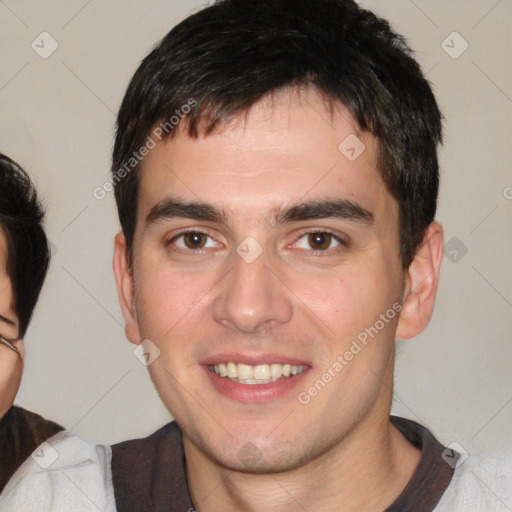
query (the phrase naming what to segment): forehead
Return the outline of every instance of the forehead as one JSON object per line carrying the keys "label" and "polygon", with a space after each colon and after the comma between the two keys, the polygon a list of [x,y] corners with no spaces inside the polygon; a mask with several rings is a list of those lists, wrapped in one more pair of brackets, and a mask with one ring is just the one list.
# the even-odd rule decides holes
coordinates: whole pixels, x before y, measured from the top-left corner
{"label": "forehead", "polygon": [[378,141],[370,133],[361,133],[347,109],[342,104],[335,104],[331,109],[321,94],[313,89],[300,92],[296,90],[281,91],[263,99],[243,115],[238,116],[206,136],[190,137],[184,127],[173,139],[159,142],[149,153],[143,162],[139,194],[139,218],[168,194],[185,199],[212,202],[226,208],[245,212],[276,207],[285,203],[317,198],[338,197],[370,203],[393,203],[382,180],[378,160]]}

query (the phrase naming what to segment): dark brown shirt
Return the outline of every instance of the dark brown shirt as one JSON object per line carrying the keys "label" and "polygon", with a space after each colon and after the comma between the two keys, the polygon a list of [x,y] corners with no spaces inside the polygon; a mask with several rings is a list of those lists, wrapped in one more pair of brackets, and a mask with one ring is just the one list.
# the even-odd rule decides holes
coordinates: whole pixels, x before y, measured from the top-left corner
{"label": "dark brown shirt", "polygon": [[[182,433],[176,423],[171,422],[147,438],[123,442],[112,446],[112,476],[117,512],[184,512],[195,510],[187,486]],[[454,470],[441,456],[444,448],[427,429],[413,421],[392,416],[391,421],[411,443],[422,451],[421,459],[410,481],[398,498],[385,512],[432,512],[452,479]]]}
{"label": "dark brown shirt", "polygon": [[64,428],[53,422],[49,421],[38,415],[21,408],[12,406],[0,421],[0,493],[15,472],[39,445]]}

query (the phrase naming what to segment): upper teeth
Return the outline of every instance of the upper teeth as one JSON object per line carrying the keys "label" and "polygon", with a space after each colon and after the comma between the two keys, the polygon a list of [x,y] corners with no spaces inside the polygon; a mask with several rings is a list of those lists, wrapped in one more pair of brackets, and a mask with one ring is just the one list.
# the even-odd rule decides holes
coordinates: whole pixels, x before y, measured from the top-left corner
{"label": "upper teeth", "polygon": [[245,383],[250,383],[246,381],[260,381],[269,382],[274,381],[282,377],[288,377],[291,375],[297,375],[301,373],[305,370],[305,366],[275,363],[271,364],[250,365],[239,363],[227,362],[229,363],[222,363],[209,367],[218,375],[232,379],[236,379]]}

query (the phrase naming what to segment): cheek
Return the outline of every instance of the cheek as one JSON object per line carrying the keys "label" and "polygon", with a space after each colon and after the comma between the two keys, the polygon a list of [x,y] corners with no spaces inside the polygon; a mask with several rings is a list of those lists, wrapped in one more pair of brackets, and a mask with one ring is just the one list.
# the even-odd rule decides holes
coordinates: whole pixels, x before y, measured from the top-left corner
{"label": "cheek", "polygon": [[164,265],[157,266],[150,263],[139,268],[135,279],[135,299],[138,319],[141,333],[145,338],[166,339],[172,337],[172,331],[182,331],[184,326],[196,325],[198,312],[204,312],[208,292],[213,286],[213,280],[208,274],[199,273],[189,274]]}
{"label": "cheek", "polygon": [[[0,314],[14,321],[18,320],[12,306],[12,287],[9,279],[4,276],[0,276]],[[2,322],[2,329],[1,334],[8,339],[13,339],[18,337],[18,333],[16,328]]]}
{"label": "cheek", "polygon": [[330,272],[305,279],[304,276],[297,275],[291,288],[297,290],[297,294],[304,302],[310,308],[331,327],[341,323],[345,325],[349,324],[358,325],[367,317],[374,303],[381,292],[379,283],[366,273],[352,266],[339,269],[334,272]]}
{"label": "cheek", "polygon": [[13,402],[18,390],[22,376],[23,364],[20,358],[12,351],[8,348],[4,347],[0,347],[0,418],[9,409]]}
{"label": "cheek", "polygon": [[[359,340],[363,344],[374,339],[393,339],[398,315],[396,310],[399,305],[397,301],[400,296],[399,291],[388,276],[392,273],[380,270],[375,266],[364,267],[360,265],[344,269],[338,272],[305,280],[298,276],[291,287],[301,300],[305,314],[325,332],[327,339],[331,340],[329,347],[332,357],[344,352],[354,340]],[[383,314],[385,320],[380,320]]]}

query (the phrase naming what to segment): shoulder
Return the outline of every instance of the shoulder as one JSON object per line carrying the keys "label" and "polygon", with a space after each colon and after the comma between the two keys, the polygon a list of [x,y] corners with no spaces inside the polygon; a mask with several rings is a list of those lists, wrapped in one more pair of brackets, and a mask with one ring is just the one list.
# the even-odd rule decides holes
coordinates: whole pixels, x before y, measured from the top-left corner
{"label": "shoulder", "polygon": [[41,443],[63,430],[63,427],[52,421],[47,420],[40,415],[17,406],[13,406],[9,410],[6,416],[2,422],[3,427],[2,431],[9,439],[10,447],[15,446],[20,455],[23,455],[23,461]]}
{"label": "shoulder", "polygon": [[[114,492],[118,510],[131,510],[132,503],[138,503],[138,510],[152,510],[152,504],[155,499],[166,501],[171,495],[175,507],[185,510],[191,509],[191,502],[189,496],[185,468],[182,435],[181,431],[175,422],[171,422],[146,438],[127,441],[112,446],[111,471]],[[181,506],[183,502],[187,506]]]}
{"label": "shoulder", "polygon": [[12,421],[19,427],[24,427],[25,432],[33,438],[37,445],[52,436],[58,432],[63,430],[63,427],[52,421],[46,419],[41,416],[40,415],[17,406],[13,406],[10,410]]}
{"label": "shoulder", "polygon": [[512,454],[501,454],[494,456],[469,455],[455,470],[452,480],[435,511],[440,512],[456,511],[461,510],[479,512],[483,510],[491,510],[495,512],[508,511],[512,510]]}
{"label": "shoulder", "polygon": [[175,421],[172,421],[145,438],[139,438],[121,442],[113,445],[112,448],[114,454],[121,454],[130,453],[130,457],[142,452],[146,458],[149,451],[157,453],[164,449],[179,449],[182,444],[182,433]]}
{"label": "shoulder", "polygon": [[60,425],[45,419],[39,415],[26,410],[19,407],[13,406],[0,421],[0,492],[7,482],[23,462],[27,459],[37,446],[63,429]]}
{"label": "shoulder", "polygon": [[115,512],[115,507],[111,482],[110,465],[111,451],[109,446],[92,444],[69,432],[61,432],[40,445],[14,475],[0,497],[0,508],[3,512],[52,510],[52,512],[101,510],[105,512]]}

